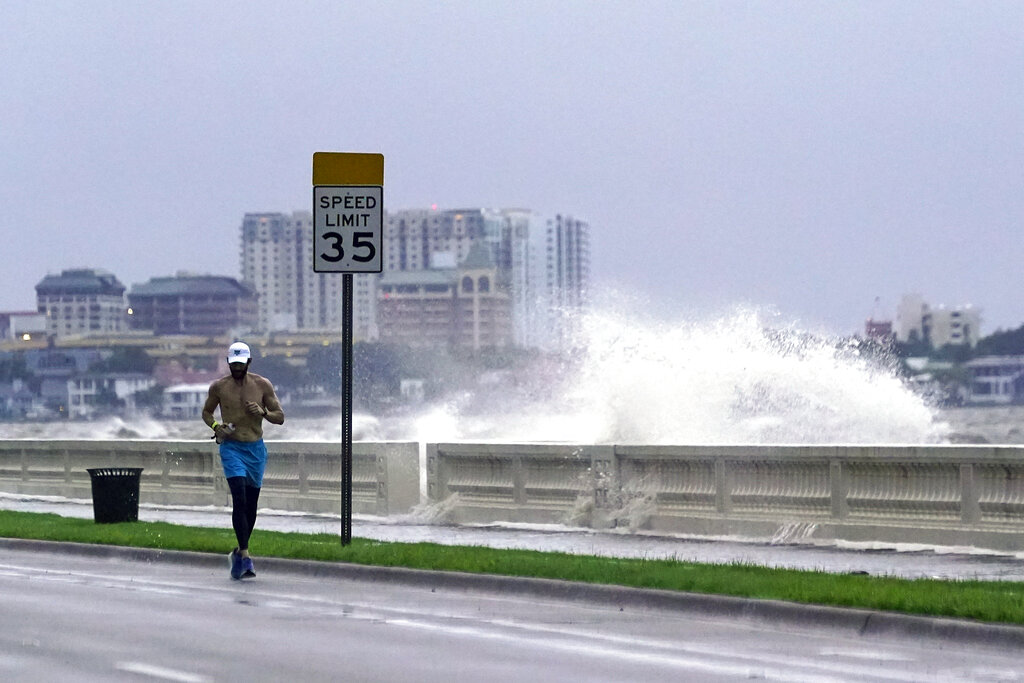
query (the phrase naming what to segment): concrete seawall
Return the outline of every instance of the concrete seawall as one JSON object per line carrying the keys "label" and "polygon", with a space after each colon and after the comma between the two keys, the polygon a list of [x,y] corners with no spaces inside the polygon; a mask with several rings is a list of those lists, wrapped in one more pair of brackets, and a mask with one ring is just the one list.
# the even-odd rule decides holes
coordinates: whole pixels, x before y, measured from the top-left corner
{"label": "concrete seawall", "polygon": [[[381,516],[403,514],[424,501],[437,521],[454,524],[502,521],[564,524],[577,527],[647,529],[699,535],[727,535],[766,538],[785,543],[813,538],[971,546],[1001,550],[1024,550],[1024,448],[984,446],[686,446],[453,443],[425,444],[425,465],[420,467],[420,444],[413,442],[356,442],[353,465],[353,512]],[[0,492],[89,498],[92,492],[86,468],[112,466],[143,467],[140,496],[143,502],[190,505],[226,505],[228,497],[215,448],[209,441],[64,441],[0,440]],[[312,512],[340,512],[340,446],[334,443],[270,442],[271,455],[260,503],[279,509]],[[428,500],[420,501],[421,471]]]}

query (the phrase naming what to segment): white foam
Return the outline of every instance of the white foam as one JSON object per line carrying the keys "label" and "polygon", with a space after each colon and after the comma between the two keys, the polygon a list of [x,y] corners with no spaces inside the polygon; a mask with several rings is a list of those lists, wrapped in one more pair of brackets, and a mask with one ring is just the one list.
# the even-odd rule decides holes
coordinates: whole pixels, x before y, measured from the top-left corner
{"label": "white foam", "polygon": [[937,420],[935,412],[893,373],[891,359],[872,360],[864,357],[857,346],[809,335],[793,326],[769,330],[759,311],[741,310],[712,320],[663,322],[639,319],[635,314],[604,311],[580,318],[578,350],[572,361],[555,369],[539,368],[527,377],[516,377],[514,386],[491,386],[456,395],[443,405],[428,407],[413,421],[415,428],[408,438],[429,441],[493,440],[523,442],[685,444],[940,443],[949,427]]}

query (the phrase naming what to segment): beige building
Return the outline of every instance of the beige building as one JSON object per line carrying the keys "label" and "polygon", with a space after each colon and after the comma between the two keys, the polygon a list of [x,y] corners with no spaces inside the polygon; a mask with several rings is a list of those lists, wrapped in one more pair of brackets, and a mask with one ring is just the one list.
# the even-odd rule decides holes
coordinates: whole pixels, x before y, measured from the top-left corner
{"label": "beige building", "polygon": [[112,274],[106,271],[94,269],[70,269],[62,271],[59,275],[48,275],[36,285],[38,312],[46,316],[46,333],[57,338],[71,336],[123,332],[127,327],[127,309],[125,299],[125,286]]}
{"label": "beige building", "polygon": [[980,338],[981,310],[969,304],[951,307],[943,305],[933,308],[928,304],[920,294],[907,294],[902,297],[897,312],[896,338],[902,342],[923,342],[936,349],[949,345],[974,347]]}
{"label": "beige building", "polygon": [[511,299],[506,288],[497,281],[497,270],[483,245],[478,245],[457,268],[447,268],[385,273],[380,281],[378,307],[381,338],[393,343],[419,347],[431,346],[476,351],[486,348],[510,346],[513,342]]}

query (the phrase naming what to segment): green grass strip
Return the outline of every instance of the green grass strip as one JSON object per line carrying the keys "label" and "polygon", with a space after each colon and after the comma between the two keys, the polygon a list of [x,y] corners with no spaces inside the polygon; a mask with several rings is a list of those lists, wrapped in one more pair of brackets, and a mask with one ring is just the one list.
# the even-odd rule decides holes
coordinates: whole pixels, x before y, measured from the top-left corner
{"label": "green grass strip", "polygon": [[[892,611],[921,615],[966,618],[989,622],[1024,624],[1024,582],[963,580],[909,579],[770,568],[741,564],[713,565],[665,559],[610,558],[541,551],[496,549],[473,546],[450,546],[431,543],[396,543],[354,538],[350,545],[342,547],[338,535],[290,533],[258,530],[253,533],[252,548],[256,556],[531,577],[734,596]],[[160,522],[97,524],[91,520],[46,514],[0,510],[0,537],[46,540],[217,553],[225,553],[236,544],[231,529],[190,527]]]}

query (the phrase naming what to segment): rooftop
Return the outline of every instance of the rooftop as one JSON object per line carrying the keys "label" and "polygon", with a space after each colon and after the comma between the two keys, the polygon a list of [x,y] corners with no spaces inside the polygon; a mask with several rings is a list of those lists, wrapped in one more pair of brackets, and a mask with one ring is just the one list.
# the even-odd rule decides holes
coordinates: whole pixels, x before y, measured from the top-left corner
{"label": "rooftop", "polygon": [[125,287],[114,275],[106,271],[94,269],[71,269],[63,271],[60,275],[47,274],[36,286],[37,295],[74,293],[79,294],[106,294],[118,296],[123,295]]}
{"label": "rooftop", "polygon": [[185,276],[165,277],[153,278],[145,283],[133,285],[129,296],[136,296],[171,297],[193,295],[247,296],[255,296],[254,290],[247,285],[227,276],[199,275],[193,276]]}

